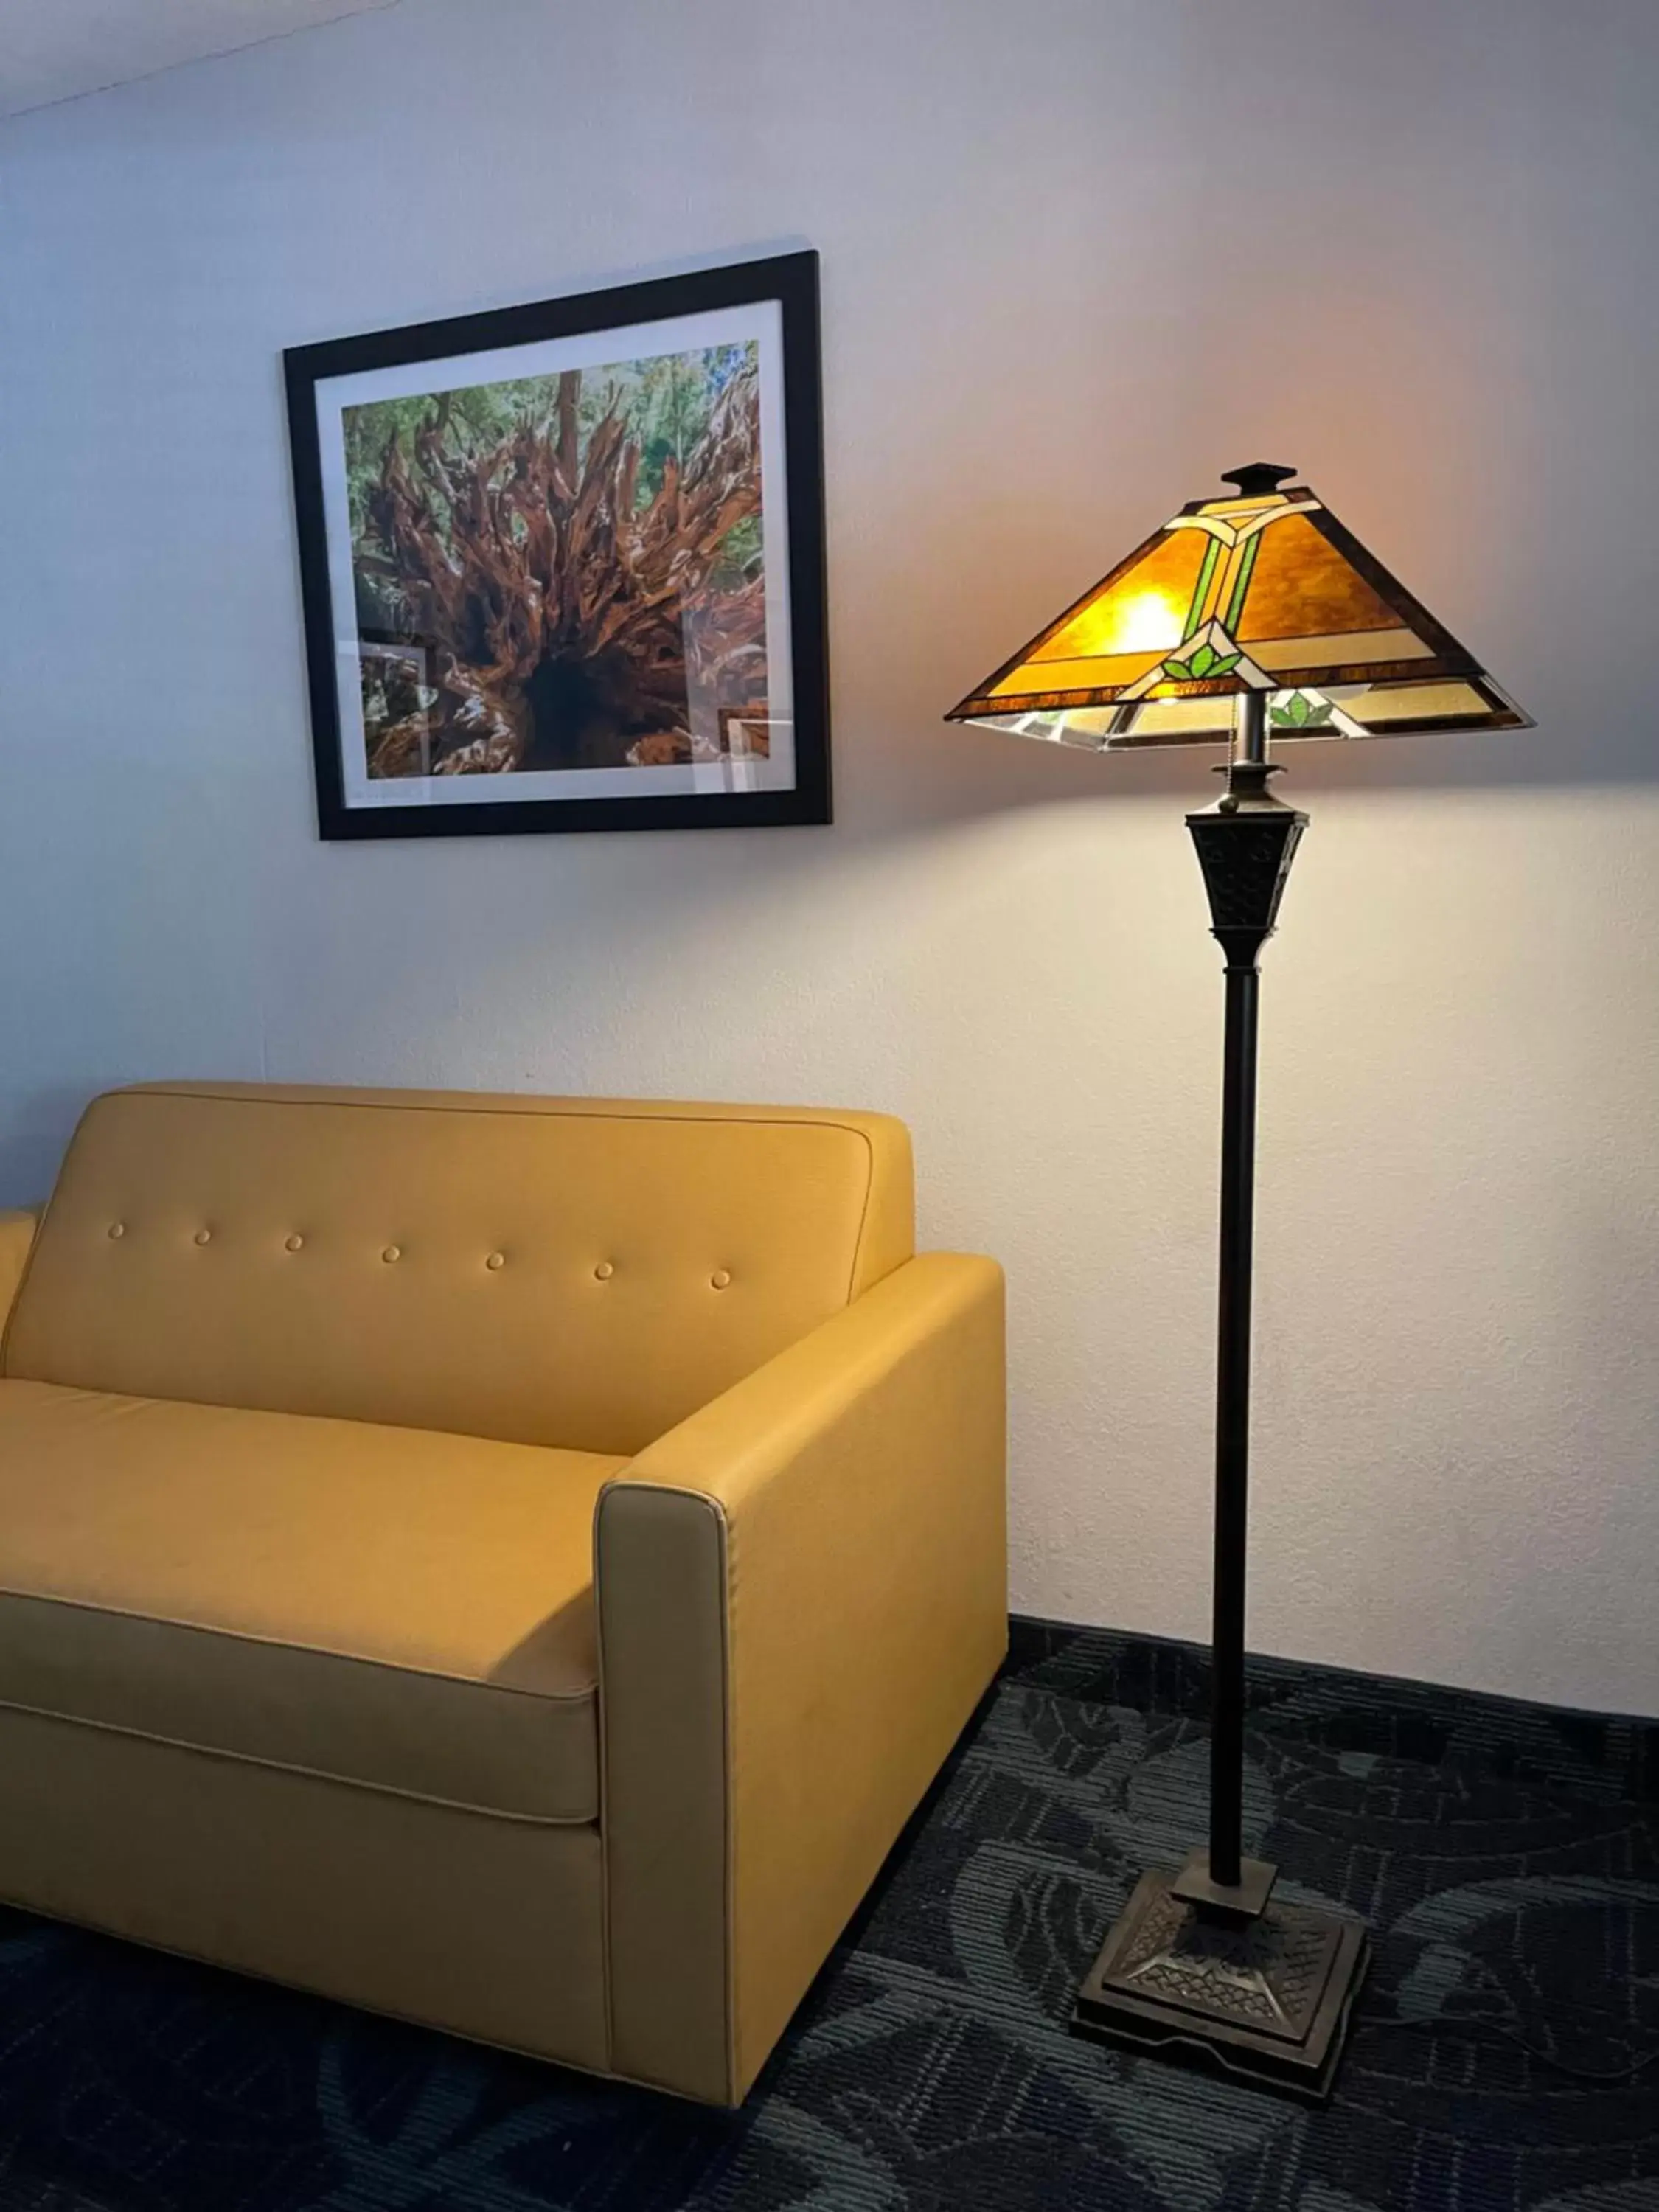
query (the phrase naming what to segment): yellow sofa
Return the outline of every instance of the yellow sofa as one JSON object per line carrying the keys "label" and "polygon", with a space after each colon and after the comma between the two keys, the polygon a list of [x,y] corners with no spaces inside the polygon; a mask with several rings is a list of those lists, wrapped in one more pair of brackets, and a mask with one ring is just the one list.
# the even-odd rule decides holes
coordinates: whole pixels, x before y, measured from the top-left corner
{"label": "yellow sofa", "polygon": [[573,2065],[723,2104],[739,2101],[993,1674],[1006,1644],[1004,1366],[1000,1272],[984,1258],[915,1254],[908,1136],[890,1117],[817,1110],[179,1084],[112,1092],[88,1109],[45,1213],[0,1216],[0,1895],[17,1904]]}

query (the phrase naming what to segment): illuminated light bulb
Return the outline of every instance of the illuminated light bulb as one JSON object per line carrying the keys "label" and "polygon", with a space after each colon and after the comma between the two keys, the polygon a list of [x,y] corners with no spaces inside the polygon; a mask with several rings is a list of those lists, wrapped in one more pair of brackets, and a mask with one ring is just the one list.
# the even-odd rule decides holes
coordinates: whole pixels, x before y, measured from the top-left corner
{"label": "illuminated light bulb", "polygon": [[1146,587],[1118,596],[1114,594],[1097,608],[1083,611],[1066,641],[1066,649],[1080,657],[1169,651],[1182,641],[1187,606],[1160,588]]}

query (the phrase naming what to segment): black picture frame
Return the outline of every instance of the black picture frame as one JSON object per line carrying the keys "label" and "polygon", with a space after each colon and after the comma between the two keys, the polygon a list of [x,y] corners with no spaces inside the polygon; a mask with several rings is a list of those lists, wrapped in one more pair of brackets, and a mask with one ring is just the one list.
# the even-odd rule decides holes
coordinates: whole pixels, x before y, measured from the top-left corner
{"label": "black picture frame", "polygon": [[[806,250],[288,349],[283,353],[319,836],[325,840],[824,824],[831,820],[818,254]],[[781,389],[793,774],[789,788],[648,792],[641,795],[502,798],[454,804],[350,803],[345,776],[335,599],[318,393],[331,379],[519,347],[771,301],[780,308],[776,389]]]}

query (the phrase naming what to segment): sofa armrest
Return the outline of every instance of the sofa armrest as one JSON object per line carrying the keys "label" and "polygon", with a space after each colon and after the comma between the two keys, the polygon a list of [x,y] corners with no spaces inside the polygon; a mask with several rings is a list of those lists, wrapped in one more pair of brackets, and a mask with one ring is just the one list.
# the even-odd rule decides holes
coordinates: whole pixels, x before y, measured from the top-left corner
{"label": "sofa armrest", "polygon": [[27,1209],[0,1209],[0,1328],[9,1319],[40,1219],[42,1208]]}
{"label": "sofa armrest", "polygon": [[1006,1420],[1002,1273],[987,1259],[931,1254],[914,1260],[641,1453],[602,1491],[595,1516],[612,2063],[617,2071],[716,2103],[739,2101],[994,1674],[1006,1644]]}

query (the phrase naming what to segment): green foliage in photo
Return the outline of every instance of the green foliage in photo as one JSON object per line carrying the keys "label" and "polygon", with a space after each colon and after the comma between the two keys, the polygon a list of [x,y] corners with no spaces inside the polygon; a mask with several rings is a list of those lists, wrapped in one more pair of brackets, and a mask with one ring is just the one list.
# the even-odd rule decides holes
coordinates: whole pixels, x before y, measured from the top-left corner
{"label": "green foliage in photo", "polygon": [[[353,539],[363,531],[368,495],[378,481],[394,438],[412,465],[418,436],[442,429],[436,452],[446,466],[465,463],[470,477],[477,459],[505,447],[527,426],[552,444],[557,442],[559,377],[556,373],[368,403],[343,410],[346,468]],[[757,368],[758,347],[750,341],[598,366],[581,371],[577,405],[578,474],[596,428],[614,409],[641,455],[634,494],[635,512],[643,510],[660,490],[671,459],[683,469],[705,434],[720,395],[735,375]],[[738,568],[746,568],[758,551],[758,521],[740,526],[753,532],[754,548],[738,547],[736,530],[726,559]],[[434,512],[447,532],[441,493],[434,493]]]}

